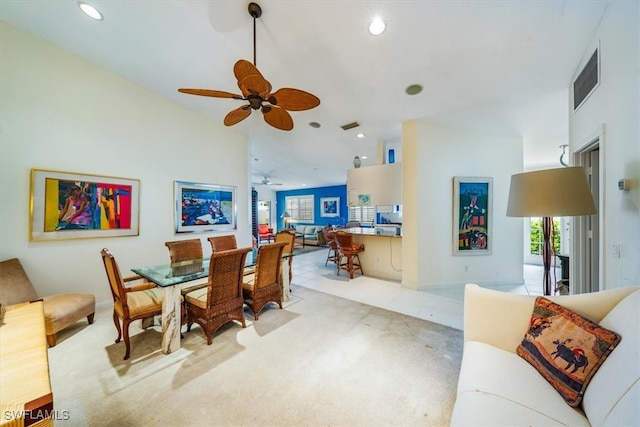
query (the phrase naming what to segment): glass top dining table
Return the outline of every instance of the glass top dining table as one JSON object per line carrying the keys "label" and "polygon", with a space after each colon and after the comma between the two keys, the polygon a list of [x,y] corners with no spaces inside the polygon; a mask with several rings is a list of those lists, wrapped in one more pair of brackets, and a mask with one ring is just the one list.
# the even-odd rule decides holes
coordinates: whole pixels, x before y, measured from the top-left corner
{"label": "glass top dining table", "polygon": [[[208,277],[210,257],[178,262],[133,268],[130,270],[161,287],[173,286],[199,279]],[[257,258],[257,249],[254,248],[251,252],[248,252],[245,262],[245,275],[253,272]],[[289,253],[283,253],[282,258],[285,259],[293,255]]]}
{"label": "glass top dining table", "polygon": [[[162,352],[168,354],[180,348],[180,316],[181,310],[180,285],[197,280],[208,278],[210,257],[179,262],[133,268],[131,271],[163,288],[164,292],[162,315]],[[255,247],[251,252],[247,253],[244,270],[245,275],[254,273],[258,251]],[[288,274],[282,274],[283,300],[288,300],[290,290]],[[282,258],[283,267],[288,258],[294,255],[290,253],[283,253]]]}

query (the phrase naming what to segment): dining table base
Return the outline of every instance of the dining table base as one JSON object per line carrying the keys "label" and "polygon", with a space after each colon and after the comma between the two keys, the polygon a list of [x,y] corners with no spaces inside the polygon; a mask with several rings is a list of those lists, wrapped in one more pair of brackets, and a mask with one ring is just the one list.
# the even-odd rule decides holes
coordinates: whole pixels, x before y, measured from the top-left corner
{"label": "dining table base", "polygon": [[164,354],[168,354],[180,348],[181,311],[181,290],[179,286],[168,286],[163,288],[164,294],[162,316],[162,338],[161,349]]}
{"label": "dining table base", "polygon": [[282,302],[288,301],[290,296],[290,286],[288,270],[288,258],[283,258],[281,263],[281,267],[282,287],[283,287],[282,292]]}

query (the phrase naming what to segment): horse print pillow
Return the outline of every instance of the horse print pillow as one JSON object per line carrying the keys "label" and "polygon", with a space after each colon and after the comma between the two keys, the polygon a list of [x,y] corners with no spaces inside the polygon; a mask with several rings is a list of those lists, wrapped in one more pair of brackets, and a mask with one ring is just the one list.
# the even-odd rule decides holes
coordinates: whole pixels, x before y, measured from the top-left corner
{"label": "horse print pillow", "polygon": [[541,373],[544,378],[554,387],[570,406],[575,407],[579,405],[589,382],[601,365],[621,340],[619,334],[606,329],[570,310],[543,297],[537,297],[528,329],[516,352]]}

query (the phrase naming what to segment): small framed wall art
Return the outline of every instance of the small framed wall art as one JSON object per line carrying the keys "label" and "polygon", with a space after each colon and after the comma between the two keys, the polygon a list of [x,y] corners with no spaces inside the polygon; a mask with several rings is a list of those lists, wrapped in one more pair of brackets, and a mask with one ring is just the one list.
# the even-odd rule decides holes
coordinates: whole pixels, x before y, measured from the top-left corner
{"label": "small framed wall art", "polygon": [[235,230],[237,226],[236,221],[236,187],[211,184],[174,181],[175,213],[175,232],[180,233]]}
{"label": "small framed wall art", "polygon": [[453,255],[491,255],[492,241],[491,227],[492,223],[492,189],[493,179],[489,177],[453,177]]}
{"label": "small framed wall art", "polygon": [[326,197],[326,198],[320,198],[321,217],[340,217],[340,197]]}
{"label": "small framed wall art", "polygon": [[71,239],[134,236],[139,235],[139,198],[140,180],[79,173],[34,169],[31,172],[30,201],[30,241],[65,240]]}

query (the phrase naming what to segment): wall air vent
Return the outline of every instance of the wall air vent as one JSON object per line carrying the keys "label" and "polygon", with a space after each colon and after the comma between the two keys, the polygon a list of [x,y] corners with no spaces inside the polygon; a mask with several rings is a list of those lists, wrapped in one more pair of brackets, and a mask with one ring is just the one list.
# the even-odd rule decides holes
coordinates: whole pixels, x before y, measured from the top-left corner
{"label": "wall air vent", "polygon": [[599,49],[596,49],[578,76],[573,83],[573,91],[574,111],[578,109],[585,101],[588,96],[595,90],[599,83],[599,70],[600,66],[599,61]]}
{"label": "wall air vent", "polygon": [[359,123],[355,122],[351,122],[353,123],[346,124],[341,126],[342,129],[346,131],[357,127],[360,126]]}

